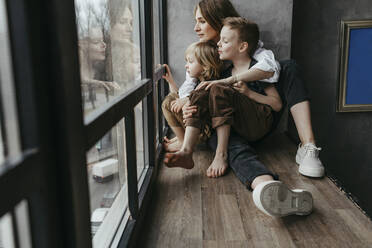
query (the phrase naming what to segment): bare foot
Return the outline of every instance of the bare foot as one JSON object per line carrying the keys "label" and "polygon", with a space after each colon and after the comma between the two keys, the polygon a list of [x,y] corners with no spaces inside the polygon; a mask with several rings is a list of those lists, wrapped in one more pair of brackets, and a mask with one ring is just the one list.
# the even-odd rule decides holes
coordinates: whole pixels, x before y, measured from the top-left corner
{"label": "bare foot", "polygon": [[208,177],[216,178],[221,176],[225,174],[228,165],[227,162],[227,154],[216,154],[213,160],[206,173]]}
{"label": "bare foot", "polygon": [[192,157],[192,153],[188,153],[181,151],[179,151],[175,153],[167,153],[165,154],[164,163],[167,167],[171,168],[175,167],[179,167],[187,169],[191,169],[194,167],[194,163]]}
{"label": "bare foot", "polygon": [[168,143],[164,143],[164,147],[165,151],[170,152],[176,152],[180,150],[182,146],[182,143],[177,140],[176,142]]}
{"label": "bare foot", "polygon": [[177,137],[171,138],[173,139],[169,139],[165,136],[164,135],[163,141],[166,143],[173,143],[179,140],[178,139]]}

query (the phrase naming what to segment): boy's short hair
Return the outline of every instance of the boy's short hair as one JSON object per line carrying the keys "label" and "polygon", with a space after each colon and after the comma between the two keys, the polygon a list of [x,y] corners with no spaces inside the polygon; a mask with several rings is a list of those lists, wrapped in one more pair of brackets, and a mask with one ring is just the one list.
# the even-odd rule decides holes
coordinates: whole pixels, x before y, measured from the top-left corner
{"label": "boy's short hair", "polygon": [[218,48],[215,42],[211,41],[201,41],[190,44],[185,52],[185,60],[188,54],[192,54],[194,55],[199,64],[203,67],[204,71],[202,73],[201,77],[201,81],[207,81],[212,80],[219,79],[221,71],[222,71],[223,63],[219,58]]}
{"label": "boy's short hair", "polygon": [[248,44],[248,54],[252,57],[258,46],[259,36],[259,29],[257,24],[246,19],[242,17],[227,17],[229,18],[225,18],[223,24],[233,30],[236,30],[238,33],[239,40],[243,42],[247,42]]}

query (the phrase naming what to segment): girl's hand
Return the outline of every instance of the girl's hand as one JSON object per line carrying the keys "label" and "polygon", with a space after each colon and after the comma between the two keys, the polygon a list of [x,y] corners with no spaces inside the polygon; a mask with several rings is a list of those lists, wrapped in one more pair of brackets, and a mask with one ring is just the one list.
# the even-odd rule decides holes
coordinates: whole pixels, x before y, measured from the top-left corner
{"label": "girl's hand", "polygon": [[120,90],[121,88],[119,84],[117,82],[113,81],[111,82],[106,82],[105,84],[109,87],[116,90]]}
{"label": "girl's hand", "polygon": [[165,66],[166,71],[164,75],[161,77],[164,79],[169,83],[169,82],[173,82],[174,80],[170,69],[168,65],[167,64],[163,64],[164,68]]}
{"label": "girl's hand", "polygon": [[250,99],[250,97],[252,90],[249,89],[247,85],[247,84],[242,81],[240,81],[238,82],[233,84],[233,88],[240,92],[242,94],[247,95]]}
{"label": "girl's hand", "polygon": [[196,113],[197,109],[197,106],[193,105],[194,106],[190,106],[190,102],[188,101],[183,107],[182,109],[183,113],[183,121],[185,124],[186,120],[186,119],[191,118],[194,113]]}
{"label": "girl's hand", "polygon": [[188,102],[188,98],[186,97],[182,98],[180,98],[175,100],[171,102],[171,111],[175,113],[179,113],[182,109],[184,105]]}

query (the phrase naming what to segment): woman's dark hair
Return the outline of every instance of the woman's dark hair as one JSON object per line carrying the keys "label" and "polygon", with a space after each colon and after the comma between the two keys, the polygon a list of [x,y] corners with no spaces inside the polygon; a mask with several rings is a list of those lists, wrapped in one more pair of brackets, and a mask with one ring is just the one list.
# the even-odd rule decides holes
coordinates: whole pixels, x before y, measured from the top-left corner
{"label": "woman's dark hair", "polygon": [[198,8],[200,9],[202,15],[211,27],[217,31],[219,33],[222,28],[223,24],[223,20],[228,17],[240,17],[240,16],[232,4],[229,0],[201,0],[195,8],[194,11],[194,15],[195,15]]}

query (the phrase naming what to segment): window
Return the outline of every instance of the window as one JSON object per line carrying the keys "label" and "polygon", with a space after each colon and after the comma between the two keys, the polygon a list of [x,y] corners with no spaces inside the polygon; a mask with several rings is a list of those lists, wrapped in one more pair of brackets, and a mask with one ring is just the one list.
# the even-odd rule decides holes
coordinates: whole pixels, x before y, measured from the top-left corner
{"label": "window", "polygon": [[154,68],[154,63],[165,63],[164,24],[159,16],[166,0],[149,1],[143,0],[88,0],[36,2],[32,4],[27,0],[11,1],[0,0],[0,130],[0,186],[0,197],[8,200],[0,203],[0,247],[53,247],[57,244],[67,247],[121,247],[134,244],[133,234],[139,227],[138,219],[143,218],[157,171],[158,160],[161,149],[160,139],[165,131],[160,109],[160,103],[165,93],[161,77],[165,70]]}

